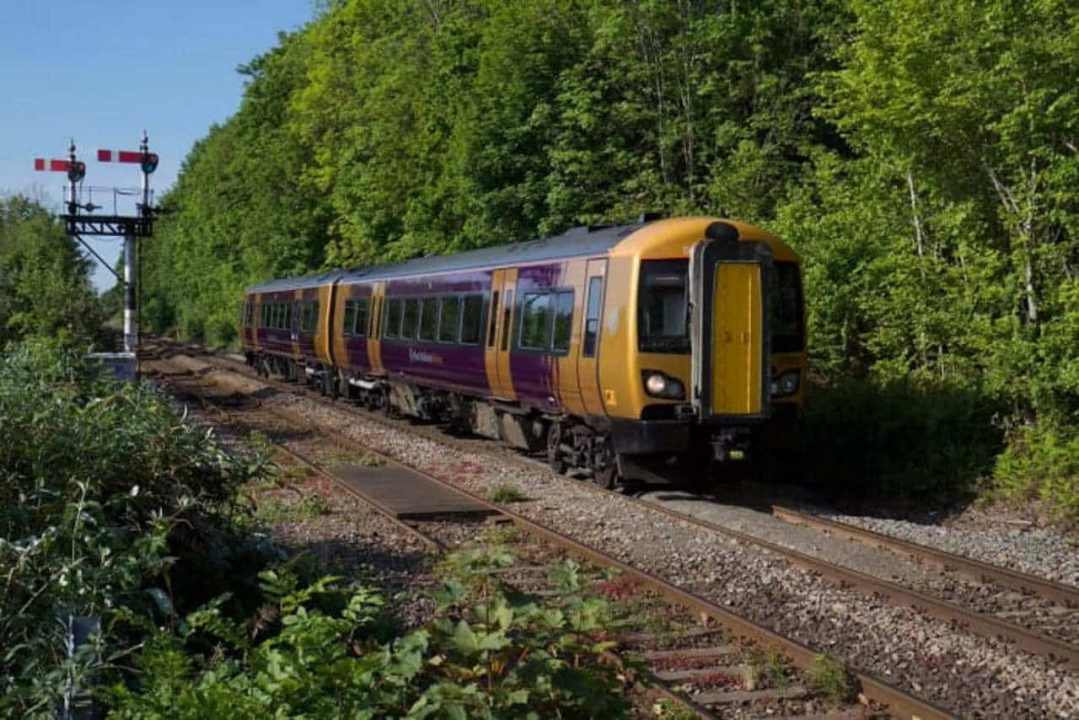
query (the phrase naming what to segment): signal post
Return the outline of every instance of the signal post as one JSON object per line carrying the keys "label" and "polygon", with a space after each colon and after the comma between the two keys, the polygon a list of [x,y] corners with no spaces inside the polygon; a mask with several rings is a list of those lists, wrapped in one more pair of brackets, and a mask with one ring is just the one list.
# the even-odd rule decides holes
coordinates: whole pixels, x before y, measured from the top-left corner
{"label": "signal post", "polygon": [[[138,305],[138,239],[152,237],[154,218],[157,211],[150,203],[149,176],[157,169],[159,157],[149,151],[148,137],[144,131],[138,151],[97,150],[98,162],[114,162],[139,165],[141,173],[141,202],[136,203],[136,215],[94,215],[94,211],[101,208],[91,202],[79,203],[80,190],[87,166],[76,158],[74,141],[70,144],[68,160],[35,159],[35,169],[41,171],[66,172],[70,183],[66,214],[61,215],[67,233],[81,244],[124,285],[123,333],[123,353],[100,353],[95,356],[112,367],[118,375],[138,379],[139,328]],[[83,240],[87,236],[122,236],[124,240],[124,260],[123,277]]]}

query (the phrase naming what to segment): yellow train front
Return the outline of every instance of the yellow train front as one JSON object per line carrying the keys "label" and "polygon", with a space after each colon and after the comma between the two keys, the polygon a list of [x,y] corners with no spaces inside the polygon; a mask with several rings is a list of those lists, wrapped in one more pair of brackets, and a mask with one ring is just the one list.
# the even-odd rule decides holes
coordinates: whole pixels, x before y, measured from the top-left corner
{"label": "yellow train front", "polygon": [[762,454],[761,437],[798,414],[807,369],[801,281],[798,260],[789,247],[757,227],[715,218],[644,219],[631,225],[576,228],[556,237],[311,277],[273,281],[248,290],[242,335],[249,361],[256,366],[390,412],[450,423],[533,452],[544,452],[555,470],[584,472],[603,485],[662,476],[673,464],[689,467],[698,480],[723,463],[742,463]]}

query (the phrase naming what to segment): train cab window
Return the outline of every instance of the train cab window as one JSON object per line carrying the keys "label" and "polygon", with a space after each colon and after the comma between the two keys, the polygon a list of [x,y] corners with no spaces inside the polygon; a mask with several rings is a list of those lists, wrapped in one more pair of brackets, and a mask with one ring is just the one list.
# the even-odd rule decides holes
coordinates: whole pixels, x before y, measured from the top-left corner
{"label": "train cab window", "polygon": [[508,350],[512,332],[511,321],[511,317],[513,302],[513,290],[506,290],[503,305],[503,316],[501,342],[501,350],[504,351]]}
{"label": "train cab window", "polygon": [[582,354],[586,357],[594,357],[595,355],[601,315],[603,288],[603,276],[596,276],[589,279],[587,302],[585,315]]}
{"label": "train cab window", "polygon": [[551,334],[551,293],[524,293],[521,308],[519,344],[522,349],[545,350],[549,347]]}
{"label": "train cab window", "polygon": [[438,336],[438,340],[442,342],[457,342],[461,317],[460,308],[461,299],[458,297],[445,297],[440,300],[441,306]]}
{"label": "train cab window", "polygon": [[774,266],[773,285],[774,289],[770,310],[771,338],[771,347],[773,352],[797,352],[804,348],[803,305],[801,282],[798,266],[792,262],[776,262]]}
{"label": "train cab window", "polygon": [[438,298],[425,298],[420,301],[419,339],[426,341],[435,341],[438,335],[439,321],[439,302]]}
{"label": "train cab window", "polygon": [[687,277],[688,273],[688,260],[654,260],[641,262],[638,317],[639,350],[643,352],[681,354],[690,353],[690,342],[688,327]]}
{"label": "train cab window", "polygon": [[489,309],[488,331],[487,346],[492,348],[495,346],[497,323],[497,318],[499,298],[499,291],[492,292],[492,297]]}
{"label": "train cab window", "polygon": [[355,301],[354,306],[354,322],[352,326],[352,334],[359,336],[366,336],[367,332],[370,302],[369,298],[363,298]]}
{"label": "train cab window", "polygon": [[348,300],[345,304],[343,319],[343,334],[346,336],[350,336],[354,334],[354,327],[356,311],[356,306],[354,301]]}
{"label": "train cab window", "polygon": [[483,300],[481,295],[471,295],[463,298],[463,305],[460,338],[460,343],[474,345],[480,343]]}
{"label": "train cab window", "polygon": [[570,345],[574,299],[574,294],[572,290],[553,293],[554,300],[553,315],[553,337],[551,347],[554,351],[567,351]]}
{"label": "train cab window", "polygon": [[385,302],[386,310],[386,317],[383,335],[387,338],[395,338],[399,337],[402,317],[403,303],[402,299],[392,299]]}
{"label": "train cab window", "polygon": [[404,307],[401,331],[401,338],[406,339],[415,339],[419,317],[419,300],[415,298],[404,299]]}

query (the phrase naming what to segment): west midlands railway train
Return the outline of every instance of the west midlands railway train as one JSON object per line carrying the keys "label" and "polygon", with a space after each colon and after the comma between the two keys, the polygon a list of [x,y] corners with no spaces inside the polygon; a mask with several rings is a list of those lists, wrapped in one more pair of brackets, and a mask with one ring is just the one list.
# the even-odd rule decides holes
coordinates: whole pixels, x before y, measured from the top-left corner
{"label": "west midlands railway train", "polygon": [[246,359],[256,370],[315,385],[328,395],[345,395],[371,408],[434,421],[446,421],[535,453],[544,450],[553,469],[585,471],[600,485],[653,477],[658,466],[681,462],[698,470],[751,457],[770,428],[793,418],[801,405],[807,370],[801,278],[796,254],[776,237],[747,224],[712,218],[643,219],[631,225],[579,227],[557,237],[301,278],[274,280],[246,290],[242,336]]}

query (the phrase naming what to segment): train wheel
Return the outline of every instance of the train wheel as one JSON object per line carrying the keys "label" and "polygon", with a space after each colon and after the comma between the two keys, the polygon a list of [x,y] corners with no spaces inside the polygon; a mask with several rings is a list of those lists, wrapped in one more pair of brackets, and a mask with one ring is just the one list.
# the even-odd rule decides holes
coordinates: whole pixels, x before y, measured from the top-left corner
{"label": "train wheel", "polygon": [[562,474],[566,471],[567,467],[561,447],[562,443],[562,427],[561,423],[555,422],[550,425],[547,436],[547,461],[552,470],[558,474]]}
{"label": "train wheel", "polygon": [[609,436],[597,436],[596,445],[592,454],[592,481],[601,487],[608,489],[614,489],[618,483],[619,477],[616,457]]}

